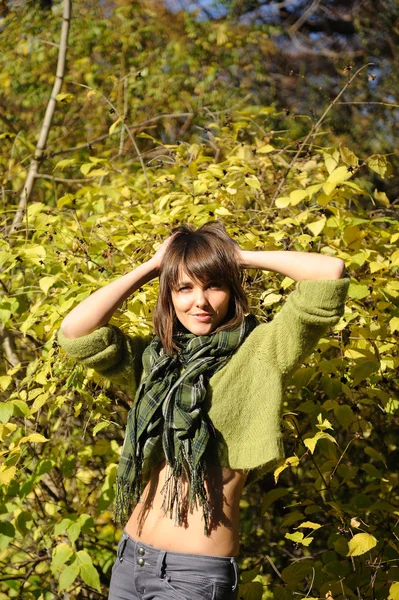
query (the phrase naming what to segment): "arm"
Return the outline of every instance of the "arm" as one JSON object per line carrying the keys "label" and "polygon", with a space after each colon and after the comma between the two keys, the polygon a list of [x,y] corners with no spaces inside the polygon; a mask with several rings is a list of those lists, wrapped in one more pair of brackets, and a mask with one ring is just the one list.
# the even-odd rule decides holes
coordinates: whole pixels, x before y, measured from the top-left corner
{"label": "arm", "polygon": [[312,352],[321,336],[339,321],[343,313],[350,279],[344,276],[346,264],[340,259],[322,254],[290,251],[240,251],[241,266],[245,268],[257,268],[279,272],[297,282],[295,288],[289,295],[280,311],[275,315],[272,322],[258,327],[252,335],[257,343],[259,351],[267,344],[268,353],[273,354],[280,371],[285,377],[289,377],[298,365]]}
{"label": "arm", "polygon": [[112,315],[126,298],[144,284],[158,274],[162,258],[170,238],[168,238],[149,261],[127,274],[98,290],[78,305],[65,317],[58,332],[58,341],[60,345],[69,355],[86,367],[92,368],[105,377],[134,395],[142,370],[142,354],[150,339],[149,337],[136,336],[132,337],[123,333],[117,326],[107,324]]}
{"label": "arm", "polygon": [[133,294],[136,290],[159,274],[160,265],[167,246],[172,236],[169,236],[163,243],[152,258],[132,271],[101,288],[92,294],[73,309],[64,319],[61,324],[61,330],[66,338],[73,339],[87,335],[99,328],[108,323],[113,314],[120,306],[126,298]]}
{"label": "arm", "polygon": [[278,272],[296,281],[305,280],[316,280],[339,279],[343,276],[345,265],[344,261],[338,258],[317,253],[313,253],[290,251],[248,251],[240,250],[240,260],[243,268],[251,268],[267,270]]}

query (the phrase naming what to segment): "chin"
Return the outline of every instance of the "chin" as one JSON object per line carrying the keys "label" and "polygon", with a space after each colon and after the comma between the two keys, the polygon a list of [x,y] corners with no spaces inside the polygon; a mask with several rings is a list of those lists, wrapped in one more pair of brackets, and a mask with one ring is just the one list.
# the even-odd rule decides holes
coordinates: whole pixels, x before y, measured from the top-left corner
{"label": "chin", "polygon": [[201,325],[197,325],[189,328],[187,327],[188,330],[192,333],[196,335],[208,335],[217,327],[215,327],[211,324],[203,324]]}

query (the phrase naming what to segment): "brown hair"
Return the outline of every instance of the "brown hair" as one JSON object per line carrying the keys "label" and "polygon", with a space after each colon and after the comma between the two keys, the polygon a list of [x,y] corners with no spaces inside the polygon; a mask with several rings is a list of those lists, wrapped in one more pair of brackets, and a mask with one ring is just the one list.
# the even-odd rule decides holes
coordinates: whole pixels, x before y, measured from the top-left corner
{"label": "brown hair", "polygon": [[196,231],[186,223],[173,230],[174,235],[166,251],[161,264],[159,293],[154,312],[153,321],[156,334],[160,339],[166,353],[170,355],[177,350],[177,345],[173,342],[173,337],[181,326],[176,316],[172,300],[172,290],[177,286],[182,268],[194,280],[203,283],[217,281],[226,285],[230,290],[230,300],[226,320],[217,328],[212,333],[236,328],[241,323],[248,308],[248,301],[242,286],[243,275],[240,269],[237,253],[238,246],[228,235],[223,225],[217,221],[202,225]]}

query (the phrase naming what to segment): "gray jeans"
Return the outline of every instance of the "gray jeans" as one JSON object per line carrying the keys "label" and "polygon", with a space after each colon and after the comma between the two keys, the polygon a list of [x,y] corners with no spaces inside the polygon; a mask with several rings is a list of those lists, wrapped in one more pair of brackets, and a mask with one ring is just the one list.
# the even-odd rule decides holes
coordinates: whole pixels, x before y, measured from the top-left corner
{"label": "gray jeans", "polygon": [[117,557],[113,566],[108,600],[238,600],[238,566],[234,557],[224,557],[179,553],[160,550],[144,543],[137,542],[124,531],[118,545]]}

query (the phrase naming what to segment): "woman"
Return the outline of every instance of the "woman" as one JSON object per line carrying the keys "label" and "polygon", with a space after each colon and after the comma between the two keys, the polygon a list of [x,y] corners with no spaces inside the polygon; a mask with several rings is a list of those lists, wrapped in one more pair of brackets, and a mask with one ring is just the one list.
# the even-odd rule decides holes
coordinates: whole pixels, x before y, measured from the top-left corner
{"label": "woman", "polygon": [[[62,322],[58,340],[67,352],[120,385],[129,386],[132,394],[137,387],[135,402],[129,414],[126,435],[117,475],[116,516],[125,525],[112,573],[109,600],[209,599],[226,600],[237,598],[238,592],[239,503],[243,487],[273,468],[283,454],[279,422],[283,391],[290,376],[330,327],[338,322],[343,312],[350,278],[343,278],[344,262],[338,258],[314,253],[273,251],[243,251],[227,234],[220,222],[212,222],[194,230],[184,225],[174,231],[149,261],[97,291],[71,311]],[[241,285],[240,270],[246,268],[272,270],[299,282],[272,322],[259,325],[253,315],[247,315],[247,301]],[[147,282],[159,274],[160,286],[154,317],[156,336],[153,340],[127,336],[107,322],[124,300]]]}

